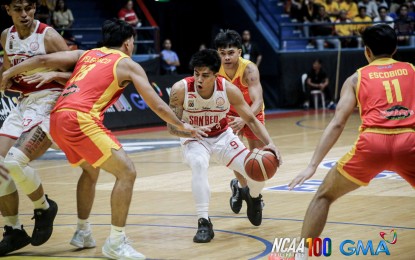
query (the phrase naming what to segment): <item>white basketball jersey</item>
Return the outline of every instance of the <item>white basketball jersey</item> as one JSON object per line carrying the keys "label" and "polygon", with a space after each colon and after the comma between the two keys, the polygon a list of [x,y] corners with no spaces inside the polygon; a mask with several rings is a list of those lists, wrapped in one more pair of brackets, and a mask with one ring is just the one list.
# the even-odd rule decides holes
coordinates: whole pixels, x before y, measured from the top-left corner
{"label": "white basketball jersey", "polygon": [[230,104],[226,92],[225,83],[226,79],[218,76],[215,82],[214,91],[212,95],[209,99],[205,99],[200,96],[195,86],[193,77],[188,77],[183,80],[185,87],[185,97],[183,106],[184,108],[182,119],[187,123],[193,126],[210,126],[212,131],[207,133],[209,137],[218,135],[225,131],[228,127],[227,114],[230,108]]}
{"label": "white basketball jersey", "polygon": [[[9,59],[11,66],[15,66],[25,60],[34,56],[46,54],[44,40],[46,32],[51,27],[36,20],[35,19],[36,25],[34,32],[28,37],[24,39],[20,39],[17,31],[15,26],[11,26],[8,30],[6,39],[5,50],[7,54],[7,58]],[[24,94],[45,89],[61,89],[64,87],[62,85],[55,82],[48,83],[37,89],[33,88],[38,84],[28,84],[20,79],[21,75],[19,75],[14,78],[14,81],[18,84],[14,84],[9,90],[25,93]],[[29,75],[33,74],[37,72],[45,71],[49,71],[49,69],[43,68],[38,68],[31,71],[26,72],[22,75]]]}

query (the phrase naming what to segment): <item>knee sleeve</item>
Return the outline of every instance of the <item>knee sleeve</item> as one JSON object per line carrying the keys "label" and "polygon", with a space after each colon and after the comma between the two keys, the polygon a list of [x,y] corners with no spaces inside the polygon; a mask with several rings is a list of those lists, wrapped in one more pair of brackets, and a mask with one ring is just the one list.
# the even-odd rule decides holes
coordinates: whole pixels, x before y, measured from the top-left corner
{"label": "knee sleeve", "polygon": [[[9,177],[7,180],[3,179],[0,182],[0,197],[8,195],[16,191],[17,190],[14,182],[10,176]],[[3,163],[4,163],[4,157],[2,156],[0,156],[0,162]]]}
{"label": "knee sleeve", "polygon": [[21,188],[24,193],[28,195],[32,193],[37,190],[41,183],[40,179],[33,169],[28,164],[30,160],[23,152],[13,146],[9,151],[4,161],[7,168],[9,169],[10,175],[16,184]]}

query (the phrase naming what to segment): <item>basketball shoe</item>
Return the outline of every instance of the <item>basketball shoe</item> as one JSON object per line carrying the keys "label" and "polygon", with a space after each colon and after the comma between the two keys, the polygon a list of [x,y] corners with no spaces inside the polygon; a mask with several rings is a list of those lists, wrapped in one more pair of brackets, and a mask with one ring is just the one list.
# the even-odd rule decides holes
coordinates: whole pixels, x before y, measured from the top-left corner
{"label": "basketball shoe", "polygon": [[45,195],[48,202],[50,206],[47,210],[41,209],[34,209],[34,215],[31,219],[35,219],[35,223],[32,235],[31,244],[34,246],[38,246],[43,244],[48,241],[52,234],[53,230],[53,222],[56,216],[58,209],[56,202],[50,199]]}
{"label": "basketball shoe", "polygon": [[234,179],[232,179],[230,183],[230,187],[232,191],[232,194],[230,198],[230,206],[232,211],[237,214],[239,213],[242,207],[242,199],[241,188],[238,187],[238,179],[236,178]]}
{"label": "basketball shoe", "polygon": [[4,226],[3,240],[0,243],[0,256],[3,256],[13,251],[15,251],[24,247],[29,244],[30,244],[31,239],[23,228],[23,224],[21,229],[14,229],[10,226]]}
{"label": "basketball shoe", "polygon": [[211,221],[204,218],[199,218],[198,223],[198,229],[196,234],[193,239],[194,242],[197,243],[207,243],[211,241],[214,237],[213,225],[212,225]]}
{"label": "basketball shoe", "polygon": [[252,198],[249,192],[249,188],[247,187],[243,189],[244,198],[247,204],[247,216],[250,222],[255,226],[260,226],[262,222],[262,210],[264,205],[261,194],[256,198]]}
{"label": "basketball shoe", "polygon": [[110,238],[107,238],[106,242],[102,248],[102,253],[107,257],[111,259],[129,259],[134,260],[143,259],[147,258],[142,254],[138,252],[130,245],[130,241],[124,236],[119,243],[112,243]]}
{"label": "basketball shoe", "polygon": [[92,236],[92,231],[90,230],[76,230],[76,231],[73,236],[71,242],[70,240],[70,244],[76,247],[81,248],[92,248],[96,247],[96,242]]}

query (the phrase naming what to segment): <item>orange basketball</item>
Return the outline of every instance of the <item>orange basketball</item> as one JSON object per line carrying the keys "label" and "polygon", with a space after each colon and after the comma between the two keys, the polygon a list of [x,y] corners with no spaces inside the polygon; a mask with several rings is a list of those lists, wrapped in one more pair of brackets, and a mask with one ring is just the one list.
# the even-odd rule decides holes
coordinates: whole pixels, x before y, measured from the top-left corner
{"label": "orange basketball", "polygon": [[252,179],[256,181],[262,182],[272,178],[275,174],[279,165],[279,160],[272,152],[258,149],[255,149],[247,155],[245,159],[244,165],[246,173]]}

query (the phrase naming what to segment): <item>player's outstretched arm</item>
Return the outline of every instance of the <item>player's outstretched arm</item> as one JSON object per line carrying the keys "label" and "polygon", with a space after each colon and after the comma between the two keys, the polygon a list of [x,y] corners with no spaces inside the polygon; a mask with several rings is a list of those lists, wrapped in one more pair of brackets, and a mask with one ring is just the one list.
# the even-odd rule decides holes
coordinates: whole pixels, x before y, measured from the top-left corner
{"label": "player's outstretched arm", "polygon": [[148,106],[162,119],[169,124],[173,125],[182,131],[190,132],[192,137],[199,138],[207,136],[205,133],[205,129],[201,128],[195,128],[189,125],[184,123],[178,118],[164,101],[159,97],[150,84],[148,80],[147,76],[145,72],[141,66],[130,59],[124,59],[119,62],[117,69],[117,73],[120,82],[127,81],[132,81],[136,89],[145,101]]}
{"label": "player's outstretched arm", "polygon": [[352,113],[357,104],[357,101],[355,95],[355,86],[356,88],[358,77],[356,72],[346,80],[342,88],[340,99],[336,108],[334,117],[324,131],[317,146],[310,162],[306,169],[296,176],[289,184],[290,190],[294,188],[295,186],[300,185],[313,176],[318,166],[339,138],[349,117]]}
{"label": "player's outstretched arm", "polygon": [[35,69],[41,67],[49,68],[55,70],[60,70],[67,71],[72,70],[78,60],[85,51],[79,50],[75,50],[73,51],[69,51],[57,52],[49,54],[43,55],[38,55],[24,61],[12,67],[11,67],[2,74],[3,78],[1,83],[2,87],[9,82],[11,78],[26,71],[34,70]]}

